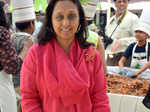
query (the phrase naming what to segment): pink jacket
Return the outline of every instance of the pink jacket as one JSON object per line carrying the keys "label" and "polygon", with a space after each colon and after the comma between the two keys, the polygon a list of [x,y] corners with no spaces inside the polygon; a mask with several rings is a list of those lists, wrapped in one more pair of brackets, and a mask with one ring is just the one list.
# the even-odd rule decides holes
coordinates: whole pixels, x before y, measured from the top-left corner
{"label": "pink jacket", "polygon": [[44,46],[40,45],[33,45],[25,59],[21,72],[21,103],[23,112],[110,112],[108,98],[106,94],[106,84],[104,72],[103,72],[101,60],[99,54],[96,52],[95,58],[89,62],[85,61],[85,57],[88,53],[88,49],[81,49],[79,46],[77,41],[74,41],[70,49],[70,57],[68,57],[63,50],[57,43],[55,39],[53,39]]}

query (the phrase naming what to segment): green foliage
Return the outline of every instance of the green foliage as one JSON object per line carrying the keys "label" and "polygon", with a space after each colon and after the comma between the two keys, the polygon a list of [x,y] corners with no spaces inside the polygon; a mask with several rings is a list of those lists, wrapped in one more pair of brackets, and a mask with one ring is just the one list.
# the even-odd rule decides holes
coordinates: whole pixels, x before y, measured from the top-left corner
{"label": "green foliage", "polygon": [[80,0],[80,1],[82,5],[88,2],[89,1],[91,0]]}

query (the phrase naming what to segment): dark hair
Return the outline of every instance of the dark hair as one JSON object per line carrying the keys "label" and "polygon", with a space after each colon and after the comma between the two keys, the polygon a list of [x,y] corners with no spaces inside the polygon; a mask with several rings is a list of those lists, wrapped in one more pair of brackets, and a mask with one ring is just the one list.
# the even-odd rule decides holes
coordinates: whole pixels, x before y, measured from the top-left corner
{"label": "dark hair", "polygon": [[[50,1],[46,10],[46,13],[42,28],[41,29],[39,34],[38,35],[38,43],[43,45],[50,40],[55,37],[56,37],[56,35],[54,31],[54,29],[52,25],[52,14],[55,6],[58,1],[64,1],[62,0],[50,0]],[[87,34],[87,30],[85,16],[84,12],[79,0],[70,0],[68,1],[72,1],[77,7],[79,14],[80,18],[79,23],[80,27],[79,31],[75,34],[75,39],[76,37],[79,43],[80,47],[85,48],[89,47],[91,45],[86,42]]]}
{"label": "dark hair", "polygon": [[8,19],[3,8],[5,4],[5,2],[4,1],[0,1],[0,26],[2,26],[8,29],[9,29],[10,25],[8,21]]}
{"label": "dark hair", "polygon": [[[26,21],[28,22],[16,23],[15,24],[17,29],[21,31],[25,30],[26,29],[30,26],[30,22],[32,21]],[[34,21],[31,22],[34,24]]]}
{"label": "dark hair", "polygon": [[40,11],[35,11],[35,14],[40,14]]}

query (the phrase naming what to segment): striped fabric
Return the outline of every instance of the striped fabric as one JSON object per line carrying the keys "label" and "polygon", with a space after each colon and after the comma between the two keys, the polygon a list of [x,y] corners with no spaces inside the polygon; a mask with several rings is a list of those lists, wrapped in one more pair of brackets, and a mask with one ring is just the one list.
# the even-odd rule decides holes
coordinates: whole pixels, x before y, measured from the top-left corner
{"label": "striped fabric", "polygon": [[91,43],[95,45],[97,47],[98,42],[98,38],[99,38],[98,34],[94,32],[89,30],[89,35],[87,39],[87,42]]}

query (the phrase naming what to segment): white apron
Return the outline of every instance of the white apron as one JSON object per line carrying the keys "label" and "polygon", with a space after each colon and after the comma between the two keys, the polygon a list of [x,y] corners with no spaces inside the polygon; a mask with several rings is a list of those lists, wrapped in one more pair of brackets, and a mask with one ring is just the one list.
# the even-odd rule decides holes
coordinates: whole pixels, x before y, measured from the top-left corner
{"label": "white apron", "polygon": [[0,112],[17,112],[17,106],[16,95],[14,89],[13,83],[12,80],[12,76],[7,74],[6,72],[2,71],[0,71]]}
{"label": "white apron", "polygon": [[[138,42],[137,42],[133,48],[132,53],[131,67],[134,68],[136,68],[138,69],[145,65],[148,61],[148,41],[146,44],[145,48],[145,52],[137,53],[135,53],[135,50],[137,46]],[[137,67],[137,66],[138,66],[139,67]]]}

